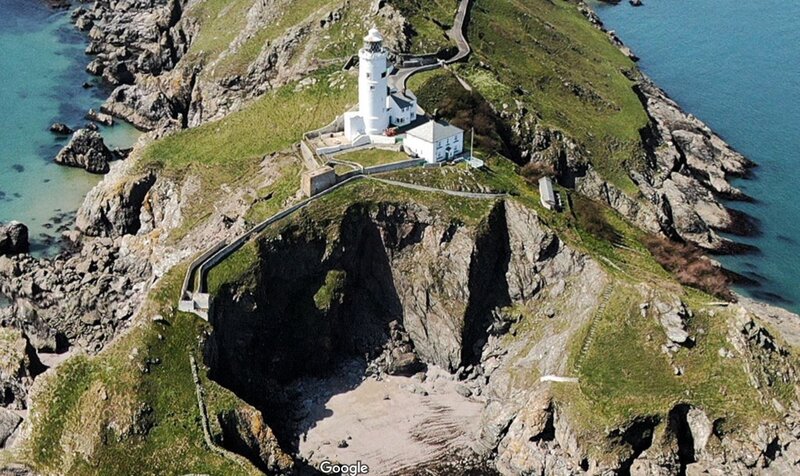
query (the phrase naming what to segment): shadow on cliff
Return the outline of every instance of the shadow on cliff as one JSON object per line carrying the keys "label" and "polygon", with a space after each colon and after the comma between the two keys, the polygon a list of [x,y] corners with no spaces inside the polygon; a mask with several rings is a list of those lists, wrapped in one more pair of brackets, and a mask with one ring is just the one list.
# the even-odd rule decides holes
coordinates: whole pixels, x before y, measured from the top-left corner
{"label": "shadow on cliff", "polygon": [[[424,323],[419,339],[429,339],[428,345],[435,345],[439,338],[458,343],[452,363],[455,367],[478,361],[493,321],[493,309],[511,304],[507,279],[511,255],[505,205],[499,202],[474,232],[467,232],[474,245],[466,246],[463,234],[457,246],[450,243],[459,225],[434,220],[426,208],[379,204],[350,205],[340,218],[316,221],[307,217],[283,228],[279,237],[260,239],[254,268],[236,282],[222,286],[215,297],[209,317],[214,329],[206,344],[206,362],[210,369],[210,377],[262,412],[265,422],[272,428],[282,449],[296,453],[301,438],[321,421],[333,415],[326,407],[332,397],[356,388],[364,381],[367,362],[380,355],[390,338],[390,325],[394,320],[403,327],[405,310],[397,286],[403,286],[403,299],[423,299],[420,319],[444,319],[440,316],[430,316],[432,300],[458,300],[458,296],[468,296],[463,312],[445,316],[447,324],[459,324],[428,329]],[[397,281],[392,266],[419,266],[420,273],[412,284]],[[425,257],[435,260],[430,264],[451,277],[428,276]],[[426,279],[435,279],[440,290],[427,289]],[[468,269],[459,268],[454,261],[467,259]],[[449,359],[444,352],[428,359]],[[463,284],[466,289],[450,289]],[[432,337],[431,332],[446,333]],[[454,308],[463,303],[453,302]]]}

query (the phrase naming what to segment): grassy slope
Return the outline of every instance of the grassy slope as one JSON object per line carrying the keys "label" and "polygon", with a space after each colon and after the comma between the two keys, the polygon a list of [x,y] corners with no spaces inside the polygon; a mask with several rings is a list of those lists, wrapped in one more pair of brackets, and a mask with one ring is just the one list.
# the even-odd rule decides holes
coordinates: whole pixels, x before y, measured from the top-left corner
{"label": "grassy slope", "polygon": [[[268,154],[286,150],[299,140],[304,132],[320,127],[329,122],[353,101],[355,84],[351,77],[338,72],[330,73],[324,71],[317,74],[319,82],[300,91],[295,91],[295,85],[288,85],[265,95],[243,110],[232,114],[221,120],[175,134],[153,143],[144,152],[140,167],[159,169],[164,175],[179,178],[192,175],[200,179],[202,192],[195,195],[188,210],[184,210],[184,224],[173,236],[179,239],[208,216],[216,203],[224,199],[222,185],[249,185],[261,167],[262,162]],[[299,167],[285,161],[271,164],[285,170],[279,183],[258,191],[251,199],[257,204],[272,191],[276,199],[270,201],[281,203],[299,187]],[[255,220],[278,210],[271,204],[266,206],[262,203],[247,217]]]}
{"label": "grassy slope", "polygon": [[[632,84],[621,71],[635,68],[633,63],[619,52],[600,31],[591,26],[577,10],[575,4],[561,0],[476,0],[472,11],[468,34],[474,53],[469,63],[459,70],[477,90],[497,107],[507,104],[514,109],[514,99],[520,100],[539,117],[544,125],[562,130],[590,152],[590,160],[605,177],[633,195],[637,192],[625,172],[641,160],[639,129],[647,123],[646,114],[638,98],[631,89]],[[491,69],[479,67],[478,61],[490,65]],[[584,91],[581,97],[574,93],[573,88]]]}
{"label": "grassy slope", "polygon": [[413,27],[413,33],[411,37],[411,46],[410,51],[414,53],[435,53],[441,49],[455,45],[447,36],[445,31],[452,26],[459,0],[389,0],[391,4],[400,11]]}
{"label": "grassy slope", "polygon": [[[678,399],[706,406],[713,415],[741,416],[741,423],[769,416],[771,411],[756,403],[740,366],[718,361],[717,349],[722,345],[724,313],[711,316],[698,310],[713,298],[681,287],[651,258],[639,241],[642,234],[606,207],[599,210],[625,248],[620,248],[589,230],[579,211],[588,205],[575,196],[575,213],[553,214],[539,206],[537,189],[526,184],[509,161],[486,153],[490,172],[450,169],[414,174],[408,170],[392,177],[428,184],[463,189],[472,187],[513,192],[517,201],[533,209],[572,246],[597,258],[620,286],[599,322],[597,338],[584,360],[581,393],[564,385],[558,399],[586,425],[578,429],[590,435],[641,412],[661,412]],[[134,467],[140,475],[179,472],[234,474],[247,471],[210,453],[203,445],[188,362],[189,352],[199,356],[198,338],[207,327],[193,316],[172,312],[183,270],[177,267],[150,296],[151,302],[142,324],[97,358],[80,357],[67,362],[46,385],[32,412],[33,431],[23,457],[40,469],[69,474],[123,474]],[[603,173],[625,186],[624,167],[636,159],[638,132],[645,116],[620,69],[632,66],[564,1],[477,0],[470,32],[477,56],[459,71],[485,96],[497,104],[511,101],[517,84],[532,92],[520,98],[534,106],[545,124],[560,128],[584,144]],[[222,199],[220,184],[249,180],[265,155],[288,148],[305,130],[324,124],[354,99],[352,80],[344,90],[329,87],[327,79],[297,94],[290,86],[264,96],[248,108],[221,121],[175,135],[153,144],[145,154],[144,163],[177,177],[192,174],[201,178],[204,194],[189,215],[184,234],[204,217],[204,210]],[[655,346],[663,340],[652,319],[641,320],[631,286],[643,281],[671,293],[682,294],[698,314],[691,326],[707,330],[695,349],[679,352],[676,362],[686,368],[686,377],[675,377]],[[420,201],[440,213],[474,225],[484,216],[490,203],[420,193],[362,181],[330,195],[296,219],[334,222],[346,206],[358,201]],[[245,0],[204,0],[191,11],[206,20],[192,53],[219,54],[241,24]],[[288,164],[281,180],[257,192],[249,218],[254,221],[274,213],[295,188],[298,166]],[[254,265],[255,246],[249,245],[210,273],[212,290],[224,282],[241,279]],[[611,107],[592,108],[563,87],[563,78],[596,91]],[[206,380],[211,412],[237,405],[236,397]],[[146,434],[119,434],[115,428],[127,428],[136,415],[155,424]],[[169,325],[154,324],[146,318],[158,311],[167,317]],[[349,45],[344,25],[330,45]],[[724,382],[733,398],[720,398],[718,382]],[[85,455],[71,462],[64,445]],[[146,358],[161,361],[142,374]],[[493,72],[475,66],[478,59],[493,65]],[[518,36],[524,46],[511,48]],[[583,341],[577,338],[572,353]]]}
{"label": "grassy slope", "polygon": [[408,155],[402,152],[398,152],[389,150],[375,149],[363,149],[335,156],[337,160],[352,162],[357,163],[365,167],[368,167],[401,161],[409,159]]}
{"label": "grassy slope", "polygon": [[[200,28],[187,56],[187,61],[194,63],[214,64],[202,72],[201,76],[214,80],[238,74],[244,74],[262,52],[293,29],[305,25],[317,25],[330,12],[337,10],[341,18],[325,30],[323,37],[307,38],[302,42],[315,41],[311,54],[314,59],[321,60],[341,59],[342,63],[361,46],[361,39],[365,31],[375,24],[382,27],[386,19],[380,17],[376,18],[370,15],[372,0],[276,0],[270,7],[269,14],[274,16],[269,20],[253,26],[249,36],[242,38],[238,37],[247,24],[247,14],[258,0],[199,0],[186,13],[199,24]],[[302,51],[303,43],[296,51]]]}
{"label": "grassy slope", "polygon": [[[167,318],[168,324],[156,324],[148,321],[119,340],[98,357],[77,357],[66,362],[46,381],[31,413],[33,429],[30,439],[20,455],[39,470],[67,475],[106,474],[111,475],[130,474],[134,467],[137,474],[205,473],[210,474],[259,474],[254,468],[243,468],[209,451],[203,441],[189,361],[190,353],[202,362],[198,338],[208,326],[193,315],[172,312],[172,303],[176,302],[185,268],[181,266],[170,272],[151,294],[146,316],[159,312]],[[210,395],[212,411],[222,405],[235,405],[234,397],[207,380],[205,385]],[[147,431],[132,430],[141,424],[153,427]],[[149,366],[147,374],[141,370]]]}

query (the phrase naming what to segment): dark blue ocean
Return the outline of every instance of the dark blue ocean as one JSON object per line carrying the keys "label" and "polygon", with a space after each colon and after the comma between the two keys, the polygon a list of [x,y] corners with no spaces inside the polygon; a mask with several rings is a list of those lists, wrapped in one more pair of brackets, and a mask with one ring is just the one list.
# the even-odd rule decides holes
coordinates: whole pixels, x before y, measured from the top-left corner
{"label": "dark blue ocean", "polygon": [[[18,220],[29,225],[33,250],[37,255],[52,252],[58,248],[48,244],[58,235],[60,227],[68,226],[73,212],[77,209],[86,193],[100,179],[81,170],[57,166],[51,161],[66,139],[57,138],[48,131],[49,124],[58,120],[74,128],[86,123],[83,117],[89,108],[98,108],[109,92],[100,87],[87,90],[81,87],[84,82],[96,82],[83,70],[89,59],[82,53],[86,46],[85,38],[69,22],[68,12],[50,10],[44,0],[0,0],[0,222]],[[136,132],[129,126],[123,124],[110,128],[103,128],[103,134],[109,146],[130,146]]]}
{"label": "dark blue ocean", "polygon": [[608,29],[615,30],[624,42],[641,58],[640,67],[686,110],[703,120],[736,149],[758,164],[750,180],[738,180],[734,184],[756,200],[754,204],[735,203],[731,206],[745,211],[760,220],[762,235],[742,240],[761,249],[758,254],[720,258],[725,265],[760,282],[758,287],[737,289],[744,293],[800,312],[800,125],[800,1],[758,0],[644,0],[645,6],[635,8],[623,2],[615,6],[592,4]]}

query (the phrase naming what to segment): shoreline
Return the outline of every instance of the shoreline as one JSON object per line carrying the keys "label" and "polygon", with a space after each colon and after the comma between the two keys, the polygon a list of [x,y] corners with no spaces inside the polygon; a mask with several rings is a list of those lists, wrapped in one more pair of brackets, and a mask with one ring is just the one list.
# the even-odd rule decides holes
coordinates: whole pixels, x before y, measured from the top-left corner
{"label": "shoreline", "polygon": [[[753,87],[753,82],[770,78],[774,81],[790,73],[758,74],[751,68],[721,65],[712,68],[713,73],[696,72],[699,63],[720,52],[721,46],[705,47],[695,53],[685,48],[703,37],[689,32],[673,33],[663,36],[656,32],[650,35],[648,26],[664,15],[678,15],[678,22],[684,21],[676,9],[663,4],[640,10],[625,5],[594,1],[588,6],[606,31],[620,48],[631,49],[620,38],[622,29],[647,53],[648,77],[650,72],[672,87],[672,91],[689,105],[693,112],[686,115],[705,117],[722,130],[725,136],[715,131],[716,136],[728,143],[726,137],[735,142],[737,151],[744,151],[752,165],[742,174],[733,174],[728,179],[733,187],[741,187],[745,191],[740,195],[718,193],[719,200],[731,217],[730,225],[718,230],[737,245],[721,253],[710,253],[720,257],[721,265],[732,272],[747,278],[744,283],[733,283],[734,290],[756,300],[761,300],[796,312],[800,310],[799,296],[791,284],[795,275],[789,263],[796,264],[795,260],[788,255],[797,244],[786,235],[798,232],[790,217],[798,211],[785,191],[794,172],[782,170],[788,164],[783,158],[793,142],[791,138],[784,142],[774,131],[784,130],[788,119],[778,118],[775,114],[786,116],[786,108],[775,106],[774,100],[787,88],[778,88],[776,94],[752,93],[737,88]],[[755,52],[736,54],[740,61],[765,67],[786,55],[778,51],[768,54],[756,47]],[[742,14],[753,13],[752,8],[741,8],[720,21],[720,26],[709,32],[713,45],[721,44],[726,26],[736,22]],[[689,70],[701,76],[690,89],[685,84],[685,74],[672,70],[677,64],[690,64]],[[751,126],[740,118],[759,103],[770,100],[759,113],[752,114],[754,120],[766,126]],[[733,85],[719,85],[719,80],[735,70],[744,77]],[[783,23],[775,23],[775,31],[763,40],[780,42]],[[732,45],[739,52],[748,37],[743,37]],[[670,41],[678,42],[679,48],[676,53],[670,54]],[[698,7],[691,10],[693,16],[707,12],[706,8]],[[725,103],[729,96],[732,102],[739,93],[743,97],[734,103]],[[620,29],[612,30],[604,24],[604,19]],[[697,21],[686,26],[692,31],[699,25]],[[604,11],[602,20],[595,11]]]}

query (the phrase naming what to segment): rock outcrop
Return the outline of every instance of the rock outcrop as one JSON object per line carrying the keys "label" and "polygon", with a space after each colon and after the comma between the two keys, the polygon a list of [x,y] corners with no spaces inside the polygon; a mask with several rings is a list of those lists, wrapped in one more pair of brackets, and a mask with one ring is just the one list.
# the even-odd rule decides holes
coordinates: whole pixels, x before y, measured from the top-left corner
{"label": "rock outcrop", "polygon": [[56,122],[50,126],[49,130],[55,134],[62,135],[68,135],[73,133],[72,129],[64,123]]}
{"label": "rock outcrop", "polygon": [[269,474],[289,474],[293,468],[295,461],[281,449],[275,436],[270,428],[264,421],[260,412],[249,406],[244,406],[231,411],[222,413],[217,416],[223,435],[223,443],[226,448],[246,456],[257,466]]}
{"label": "rock outcrop", "polygon": [[[0,326],[0,367],[0,405],[5,408],[16,409],[26,409],[28,389],[33,382],[34,377],[42,371],[43,367],[36,354],[28,342],[25,335],[19,330]],[[2,432],[0,432],[0,447],[2,444]]]}
{"label": "rock outcrop", "polygon": [[117,237],[129,234],[135,234],[141,226],[140,215],[145,198],[156,180],[156,176],[151,173],[140,175],[129,175],[124,172],[116,175],[108,181],[114,186],[101,186],[93,188],[85,199],[84,204],[79,210],[76,219],[76,227],[84,233],[90,236]]}
{"label": "rock outcrop", "polygon": [[107,148],[101,136],[98,132],[85,129],[80,129],[74,133],[68,144],[63,147],[55,157],[55,162],[59,164],[64,165],[83,168],[91,173],[104,174],[109,171],[109,162],[117,158],[115,154]]}
{"label": "rock outcrop", "polygon": [[77,346],[92,352],[97,351],[127,325],[145,291],[150,270],[149,263],[142,260],[129,250],[114,244],[109,238],[86,241],[79,253],[72,255],[62,255],[50,260],[38,260],[29,256],[18,257],[1,267],[0,292],[14,300],[11,306],[0,309],[0,322],[2,326],[23,330],[37,350],[48,352],[60,351],[67,347]]}
{"label": "rock outcrop", "polygon": [[28,233],[28,228],[24,224],[14,221],[4,224],[0,224],[0,256],[5,255],[14,255],[28,252],[29,248]]}
{"label": "rock outcrop", "polygon": [[[8,446],[10,439],[22,421],[21,417],[15,413],[0,406],[0,449]],[[0,471],[2,471],[1,467]]]}

